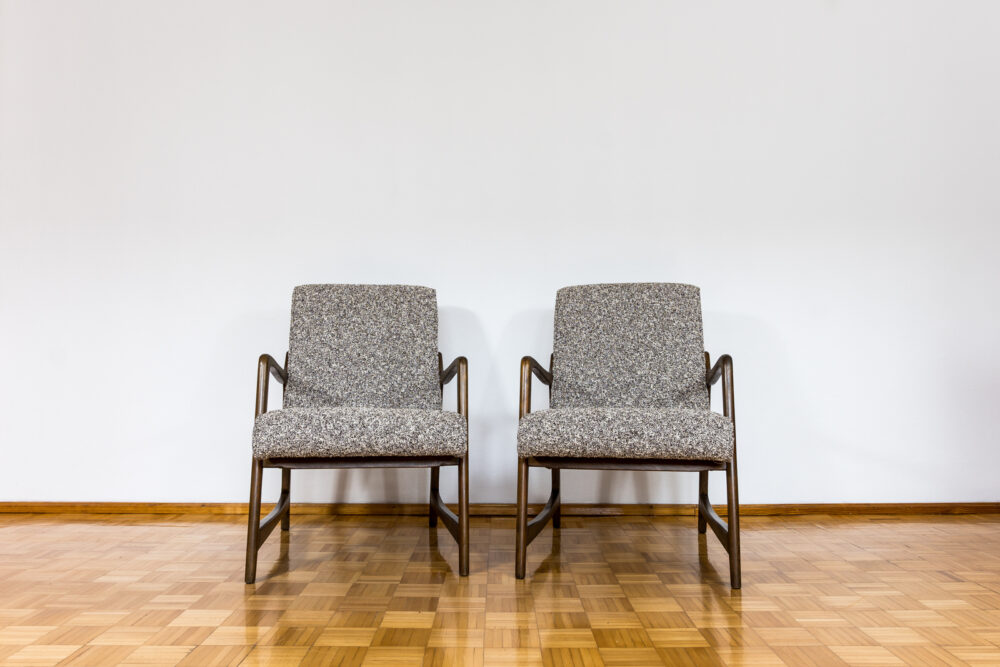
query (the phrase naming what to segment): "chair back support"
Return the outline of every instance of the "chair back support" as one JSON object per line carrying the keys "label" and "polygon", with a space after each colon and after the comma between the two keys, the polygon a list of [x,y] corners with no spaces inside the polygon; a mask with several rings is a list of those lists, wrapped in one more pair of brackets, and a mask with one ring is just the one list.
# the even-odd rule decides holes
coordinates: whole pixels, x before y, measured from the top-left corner
{"label": "chair back support", "polygon": [[632,284],[602,284],[567,287],[558,291],[555,310],[553,379],[550,404],[552,408],[583,407],[708,408],[701,306],[699,288],[690,285],[663,283],[636,283]]}
{"label": "chair back support", "polygon": [[438,315],[435,290],[426,287],[391,285],[302,285],[293,290],[289,347],[288,379],[284,396],[284,407],[333,407],[337,406],[441,409],[438,353]]}

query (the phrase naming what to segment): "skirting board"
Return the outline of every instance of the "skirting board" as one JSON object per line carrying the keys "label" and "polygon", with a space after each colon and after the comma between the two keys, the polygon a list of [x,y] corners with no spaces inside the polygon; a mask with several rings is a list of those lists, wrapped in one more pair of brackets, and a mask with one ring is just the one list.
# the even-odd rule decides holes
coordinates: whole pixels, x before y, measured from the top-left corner
{"label": "skirting board", "polygon": [[[1000,502],[978,502],[974,503],[842,503],[820,504],[745,504],[740,507],[742,516],[869,515],[1000,514]],[[111,502],[0,502],[0,514],[22,513],[33,514],[154,514],[247,515],[247,503],[169,503]],[[684,504],[562,504],[562,516],[695,516],[696,506]],[[359,503],[292,503],[292,515],[427,515],[427,503],[389,504]],[[472,503],[469,514],[481,517],[513,517],[517,513],[514,503]],[[726,515],[726,505],[716,505],[716,511],[721,515]],[[531,514],[537,513],[543,505],[539,504],[528,507]],[[268,513],[273,504],[262,505],[262,513]]]}

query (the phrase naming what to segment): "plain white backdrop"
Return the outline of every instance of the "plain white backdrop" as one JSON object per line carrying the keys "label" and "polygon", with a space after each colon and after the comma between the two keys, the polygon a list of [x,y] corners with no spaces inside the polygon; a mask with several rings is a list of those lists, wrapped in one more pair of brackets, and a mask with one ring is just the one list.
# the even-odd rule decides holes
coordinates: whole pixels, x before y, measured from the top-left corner
{"label": "plain white backdrop", "polygon": [[[556,288],[588,282],[673,281],[701,285],[708,350],[735,358],[741,497],[745,503],[998,501],[1000,360],[997,286],[1000,275],[1000,5],[989,2],[822,0],[742,2],[310,2],[17,0],[0,2],[0,339],[5,380],[0,387],[0,501],[246,501],[256,359],[264,351],[284,357],[292,286],[312,282],[413,283],[438,289],[443,356],[470,358],[472,502],[514,501],[518,361],[524,353],[548,360]],[[296,472],[294,501],[413,502],[427,498],[427,471]],[[695,475],[569,472],[563,484],[566,502],[695,502]],[[545,497],[547,476],[536,473],[531,495]],[[450,471],[442,491],[455,497]]]}

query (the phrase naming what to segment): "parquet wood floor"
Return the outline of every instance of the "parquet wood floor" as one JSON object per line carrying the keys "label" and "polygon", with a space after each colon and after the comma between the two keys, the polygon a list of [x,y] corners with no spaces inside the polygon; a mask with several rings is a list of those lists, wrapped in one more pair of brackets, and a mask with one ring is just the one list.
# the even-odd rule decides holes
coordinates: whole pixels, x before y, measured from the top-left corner
{"label": "parquet wood floor", "polygon": [[610,665],[1000,665],[1000,516],[746,517],[743,523],[743,590],[730,591],[725,553],[715,540],[697,536],[694,517],[565,518],[557,538],[549,528],[529,548],[528,580],[513,578],[513,519],[475,519],[472,524],[472,573],[467,579],[457,577],[457,547],[442,527],[432,531],[421,518],[294,516],[290,534],[274,534],[261,551],[257,585],[242,584],[246,522],[238,517],[102,515],[0,515],[0,663],[12,665]]}

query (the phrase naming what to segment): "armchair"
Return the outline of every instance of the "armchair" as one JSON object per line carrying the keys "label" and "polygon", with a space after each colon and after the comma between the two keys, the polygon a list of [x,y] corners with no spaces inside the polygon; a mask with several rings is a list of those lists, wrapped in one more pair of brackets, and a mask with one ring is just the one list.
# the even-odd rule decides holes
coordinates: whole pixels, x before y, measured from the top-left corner
{"label": "armchair", "polygon": [[[279,522],[284,531],[290,528],[290,470],[311,468],[430,467],[429,523],[434,527],[439,517],[459,545],[459,574],[465,577],[469,572],[468,363],[460,356],[445,369],[437,345],[437,308],[435,291],[426,287],[367,285],[307,285],[294,288],[289,347],[284,368],[268,354],[260,356],[258,367],[245,575],[246,584],[255,582],[258,550]],[[273,511],[260,521],[263,468],[282,469],[281,493]],[[456,515],[443,503],[438,490],[440,467],[458,466],[459,510]],[[457,377],[458,412],[442,411],[442,388]],[[271,377],[283,385],[283,409],[267,412],[267,402]]]}
{"label": "armchair", "polygon": [[[709,525],[729,554],[731,588],[738,589],[741,584],[733,374],[732,358],[723,354],[712,367],[703,342],[700,295],[697,286],[649,283],[588,285],[564,288],[557,293],[555,316],[554,350],[548,370],[531,357],[522,358],[518,443],[518,475],[515,574],[520,580],[526,576],[527,547],[551,519],[556,530],[560,525],[560,469],[664,470],[699,472],[698,531],[704,534]],[[530,521],[527,515],[528,478],[530,467],[550,468],[553,488],[544,509]],[[727,480],[728,524],[717,515],[708,499],[708,472],[725,470]],[[532,375],[550,387],[550,409],[531,413]],[[710,410],[710,387],[721,378],[723,385],[723,415]]]}

